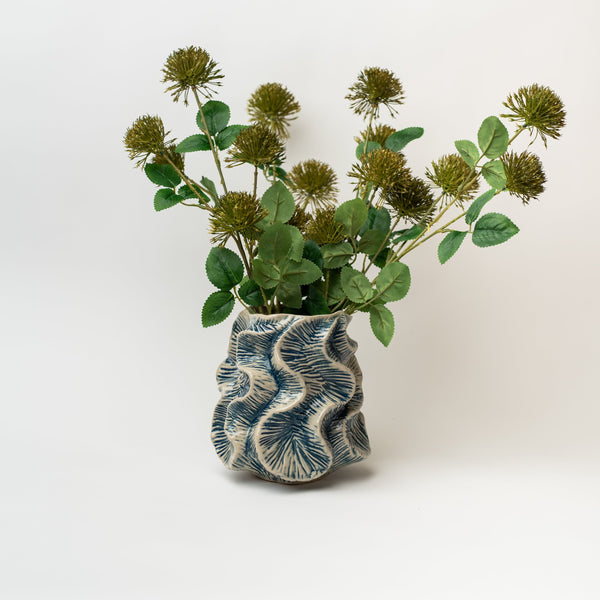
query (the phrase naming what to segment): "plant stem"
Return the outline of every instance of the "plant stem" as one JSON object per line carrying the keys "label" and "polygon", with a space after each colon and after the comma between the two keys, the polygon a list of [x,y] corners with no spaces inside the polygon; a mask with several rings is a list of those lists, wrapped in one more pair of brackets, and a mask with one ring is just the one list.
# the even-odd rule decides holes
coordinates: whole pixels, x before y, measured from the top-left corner
{"label": "plant stem", "polygon": [[256,165],[254,169],[253,189],[253,197],[256,198],[257,196],[257,186],[258,172],[258,168]]}
{"label": "plant stem", "polygon": [[197,192],[196,187],[202,190],[210,196],[210,191],[203,186],[194,182],[185,175],[170,158],[167,154],[163,154],[163,156],[174,169],[190,189],[197,197],[200,200],[199,207],[205,210],[213,211],[212,209],[207,203],[205,199]]}
{"label": "plant stem", "polygon": [[213,142],[212,137],[208,129],[208,128],[200,100],[197,92],[195,88],[192,88],[199,110],[204,129],[204,133],[206,134],[220,178],[221,184],[225,193],[227,193],[227,189],[224,178],[218,153],[218,150]]}

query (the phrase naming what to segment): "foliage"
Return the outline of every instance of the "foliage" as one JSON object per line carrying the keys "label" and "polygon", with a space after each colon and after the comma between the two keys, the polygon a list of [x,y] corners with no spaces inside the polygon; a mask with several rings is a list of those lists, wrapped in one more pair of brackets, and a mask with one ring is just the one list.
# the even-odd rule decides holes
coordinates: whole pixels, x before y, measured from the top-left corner
{"label": "foliage", "polygon": [[[382,107],[393,117],[404,100],[404,87],[392,71],[374,66],[361,71],[346,96],[353,111],[367,122],[356,138],[355,161],[348,174],[354,184],[355,196],[337,201],[338,179],[334,169],[323,161],[307,159],[286,170],[284,164],[290,123],[301,109],[291,92],[279,82],[260,85],[247,101],[251,124],[230,124],[231,111],[224,101],[212,99],[223,77],[218,65],[204,49],[191,46],[171,53],[163,66],[163,81],[175,102],[193,97],[197,105],[194,130],[178,142],[169,138],[161,117],[143,114],[126,131],[123,145],[154,186],[154,207],[157,212],[180,205],[207,211],[212,244],[205,263],[206,275],[216,289],[203,303],[202,324],[209,327],[229,317],[237,300],[250,311],[260,313],[329,314],[338,311],[368,313],[372,332],[383,345],[390,345],[395,329],[394,316],[387,304],[401,300],[409,291],[412,276],[404,258],[431,238],[438,239],[437,257],[442,265],[454,257],[469,236],[476,247],[498,246],[520,231],[507,215],[484,210],[504,190],[527,204],[543,192],[546,179],[540,158],[528,150],[516,153],[510,146],[524,130],[543,140],[558,138],[565,121],[564,105],[554,91],[538,84],[522,87],[503,103],[509,112],[501,116],[517,124],[512,136],[497,115],[485,118],[472,139],[455,140],[456,153],[448,153],[433,161],[424,174],[431,184],[413,174],[404,155],[407,145],[423,136],[424,128],[411,126],[399,129],[378,121]],[[203,174],[193,180],[183,159],[188,152],[211,157],[218,175],[217,184]],[[224,150],[227,166],[249,169],[248,188],[238,191],[228,190],[221,162]],[[475,197],[481,184],[488,188]]]}

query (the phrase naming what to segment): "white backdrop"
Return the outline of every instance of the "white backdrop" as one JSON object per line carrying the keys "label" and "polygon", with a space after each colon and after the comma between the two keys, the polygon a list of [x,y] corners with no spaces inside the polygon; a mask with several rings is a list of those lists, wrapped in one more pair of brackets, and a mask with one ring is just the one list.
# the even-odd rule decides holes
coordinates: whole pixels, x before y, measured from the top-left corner
{"label": "white backdrop", "polygon": [[[598,198],[599,7],[594,0],[471,1],[293,2],[23,1],[4,6],[2,25],[2,190],[1,247],[0,598],[7,600],[262,598],[475,599],[600,598],[597,562],[600,546],[600,413],[594,368],[598,363]],[[139,114],[158,112],[179,139],[194,132],[194,110],[171,102],[159,80],[162,63],[171,50],[192,44],[207,48],[227,75],[219,97],[232,106],[233,122],[245,122],[245,100],[260,82],[281,81],[293,91],[303,107],[288,147],[289,164],[311,156],[331,163],[342,177],[352,161],[353,137],[362,125],[343,98],[360,68],[376,65],[394,70],[404,83],[407,97],[397,127],[423,125],[426,135],[407,148],[409,164],[421,175],[429,161],[453,150],[454,139],[473,138],[483,117],[502,112],[501,101],[519,86],[539,82],[557,90],[567,107],[564,137],[539,150],[549,178],[546,194],[528,207],[504,194],[495,206],[515,221],[522,231],[507,244],[483,250],[468,244],[442,268],[431,243],[409,256],[414,285],[405,300],[393,305],[397,335],[387,351],[374,339],[362,314],[350,325],[365,376],[365,415],[373,449],[370,459],[310,486],[280,487],[223,469],[209,441],[210,418],[217,396],[214,373],[225,352],[231,322],[203,331],[199,311],[211,289],[203,270],[209,243],[203,214],[181,206],[158,214],[152,210],[153,186],[130,163],[121,144],[124,131]],[[247,183],[247,171],[230,172],[234,187]],[[195,158],[198,169],[215,175],[207,156]]]}

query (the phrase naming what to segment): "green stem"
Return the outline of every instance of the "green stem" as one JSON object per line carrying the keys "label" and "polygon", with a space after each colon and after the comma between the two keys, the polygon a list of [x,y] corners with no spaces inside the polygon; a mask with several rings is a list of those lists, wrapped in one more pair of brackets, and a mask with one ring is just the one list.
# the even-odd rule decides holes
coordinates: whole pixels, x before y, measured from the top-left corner
{"label": "green stem", "polygon": [[168,155],[164,154],[162,156],[167,160],[169,164],[173,167],[181,178],[200,201],[199,205],[202,209],[211,211],[212,213],[212,208],[207,204],[205,199],[198,193],[196,187],[201,190],[210,195],[210,192],[203,186],[194,182],[185,175],[170,158]]}
{"label": "green stem", "polygon": [[195,88],[192,88],[198,107],[204,129],[204,133],[206,134],[220,178],[221,184],[225,193],[227,193],[227,188],[225,182],[217,149],[209,132],[203,109],[197,92]]}

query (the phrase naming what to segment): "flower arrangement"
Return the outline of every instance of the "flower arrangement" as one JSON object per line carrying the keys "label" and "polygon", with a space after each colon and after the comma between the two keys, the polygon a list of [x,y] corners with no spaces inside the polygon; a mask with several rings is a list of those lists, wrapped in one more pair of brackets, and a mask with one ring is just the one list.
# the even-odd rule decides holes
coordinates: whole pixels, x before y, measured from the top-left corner
{"label": "flower arrangement", "polygon": [[[338,204],[338,178],[331,166],[311,158],[285,169],[285,146],[290,124],[301,108],[291,92],[279,82],[260,85],[248,99],[249,125],[230,124],[230,109],[225,103],[213,99],[224,75],[205,49],[192,46],[174,51],[163,66],[163,80],[174,101],[190,102],[190,93],[197,108],[196,123],[199,131],[176,143],[158,116],[142,115],[127,130],[123,140],[130,157],[158,188],[153,199],[156,212],[180,205],[206,211],[213,246],[205,262],[208,279],[218,289],[205,300],[201,315],[204,327],[219,324],[231,314],[236,300],[251,312],[264,314],[285,313],[316,315],[337,312],[368,312],[374,335],[387,347],[394,333],[394,318],[386,303],[401,300],[410,288],[410,272],[404,257],[431,239],[439,240],[437,252],[440,263],[448,262],[468,236],[478,248],[503,243],[520,231],[508,217],[495,211],[482,214],[483,208],[504,190],[527,204],[543,192],[546,177],[539,157],[530,151],[516,152],[511,149],[514,140],[525,132],[547,144],[548,138],[557,139],[565,123],[564,104],[554,91],[538,84],[522,87],[503,102],[507,113],[499,115],[515,125],[511,135],[498,116],[487,116],[477,131],[477,142],[457,139],[454,152],[433,161],[422,179],[411,172],[404,155],[405,146],[425,133],[421,126],[398,129],[379,120],[383,109],[393,118],[404,101],[404,87],[392,71],[377,67],[362,69],[346,97],[353,111],[365,120],[365,127],[356,138],[356,160],[347,173],[354,185],[355,197]],[[187,155],[196,152],[211,153],[219,179],[218,185],[205,176],[192,178],[186,167]],[[226,185],[225,169],[249,165],[249,184],[247,190],[231,190]],[[259,177],[267,182],[266,190],[259,194]]]}

